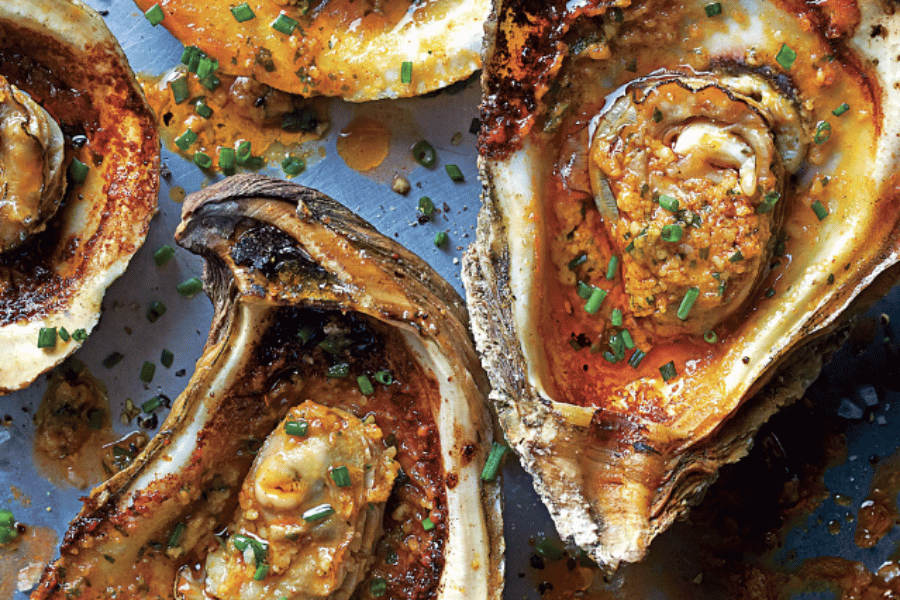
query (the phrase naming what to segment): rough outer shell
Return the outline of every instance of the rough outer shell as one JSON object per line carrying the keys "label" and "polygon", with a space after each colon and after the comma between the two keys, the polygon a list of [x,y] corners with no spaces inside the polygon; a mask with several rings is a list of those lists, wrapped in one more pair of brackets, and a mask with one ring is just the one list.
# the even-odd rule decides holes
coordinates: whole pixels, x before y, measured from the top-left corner
{"label": "rough outer shell", "polygon": [[[464,79],[481,67],[480,54],[484,22],[491,6],[489,0],[432,0],[410,4],[407,0],[333,0],[302,2],[274,2],[270,0],[248,2],[256,17],[239,23],[228,10],[237,3],[220,0],[134,0],[141,10],[146,10],[158,3],[165,15],[162,24],[185,45],[194,45],[220,61],[220,69],[229,74],[250,76],[277,89],[305,96],[336,96],[354,102],[421,95]],[[297,29],[287,37],[270,26],[281,14],[298,21]],[[401,68],[406,61],[412,64],[411,80],[405,84],[401,79]]]}
{"label": "rough outer shell", "polygon": [[[830,198],[832,213],[818,224],[806,206],[787,215],[786,227],[812,232],[788,246],[791,261],[777,281],[778,294],[765,304],[759,300],[730,327],[728,338],[712,363],[701,363],[689,384],[680,384],[687,371],[667,385],[652,371],[648,380],[668,417],[612,406],[612,396],[582,398],[584,405],[561,402],[547,391],[556,381],[546,367],[539,323],[554,303],[545,300],[540,268],[551,263],[541,195],[549,179],[573,170],[578,161],[558,160],[556,150],[594,115],[581,105],[593,90],[577,87],[578,74],[556,86],[578,35],[600,22],[597,44],[610,42],[608,81],[592,72],[585,79],[610,86],[595,93],[592,107],[600,111],[606,95],[624,82],[670,66],[653,58],[677,52],[679,24],[660,20],[660,3],[649,2],[623,9],[624,19],[602,19],[612,2],[538,4],[510,0],[495,3],[486,42],[480,164],[484,193],[476,240],[466,255],[463,271],[475,339],[493,387],[491,397],[509,441],[519,453],[561,534],[577,543],[608,569],[643,558],[651,539],[701,498],[720,467],[745,455],[759,426],[779,407],[800,397],[840,339],[843,325],[896,280],[900,257],[898,171],[900,164],[900,91],[894,83],[900,35],[900,20],[880,3],[850,3],[834,6],[791,5],[792,14],[782,14],[783,3],[747,2],[727,5],[726,11],[745,10],[749,16],[729,34],[690,39],[694,46],[707,48],[709,61],[746,56],[772,61],[782,42],[770,39],[776,29],[800,51],[791,75],[812,74],[805,44],[838,57],[841,73],[857,74],[821,85],[822,94],[853,94],[873,118],[850,126],[830,114],[835,105],[811,102],[807,107],[833,124],[832,138],[821,147],[839,149],[846,195]],[[637,48],[616,48],[616,34],[640,22],[657,27],[658,37]],[[729,23],[705,18],[703,2],[667,3],[667,15],[678,15],[677,5],[688,5],[684,12],[716,34]],[[801,94],[820,87],[806,78],[798,81]],[[827,166],[806,164],[804,182]],[[816,25],[812,33],[794,35],[800,22]],[[694,65],[692,54],[686,53],[682,64]],[[659,356],[648,372],[668,359]],[[559,115],[568,108],[571,120]]]}
{"label": "rough outer shell", "polygon": [[53,349],[37,349],[38,330],[43,327],[65,328],[70,334],[80,329],[89,334],[98,321],[104,290],[120,275],[145,238],[151,217],[155,214],[158,191],[159,142],[152,113],[120,47],[99,16],[79,0],[67,2],[44,0],[10,0],[0,3],[0,73],[42,105],[69,135],[85,135],[87,140],[81,148],[68,147],[66,164],[74,156],[92,167],[86,181],[79,186],[70,180],[62,205],[43,231],[15,250],[0,255],[0,394],[23,388],[81,346],[81,340],[59,341]]}
{"label": "rough outer shell", "polygon": [[[81,598],[103,597],[106,586],[121,587],[120,597],[171,597],[176,568],[201,556],[222,523],[230,521],[230,511],[217,512],[201,500],[203,484],[217,471],[234,480],[222,506],[234,501],[250,462],[240,457],[240,440],[263,439],[292,403],[270,390],[294,369],[302,381],[313,369],[305,363],[291,364],[288,349],[298,329],[277,335],[278,316],[293,310],[327,310],[359,317],[397,333],[418,359],[436,394],[427,399],[440,437],[425,448],[440,444],[440,482],[446,497],[446,524],[440,578],[429,597],[445,599],[500,598],[503,579],[503,546],[499,484],[481,484],[480,475],[493,439],[485,398],[487,383],[467,328],[467,316],[460,296],[423,261],[326,196],[308,188],[251,174],[233,177],[189,196],[183,208],[183,221],[176,234],[179,243],[206,258],[205,288],[216,308],[209,339],[186,391],[179,397],[159,432],[133,464],[93,490],[65,537],[60,558],[48,568],[32,598],[62,598],[86,578],[96,587],[81,587]],[[182,557],[173,559],[160,552],[149,562],[124,570],[120,565],[136,565],[139,549],[152,540],[166,540],[178,520],[188,522]],[[233,256],[235,240],[248,231],[267,231],[267,241],[240,265]],[[137,574],[143,574],[151,592],[134,590]],[[298,270],[279,270],[289,256]]]}

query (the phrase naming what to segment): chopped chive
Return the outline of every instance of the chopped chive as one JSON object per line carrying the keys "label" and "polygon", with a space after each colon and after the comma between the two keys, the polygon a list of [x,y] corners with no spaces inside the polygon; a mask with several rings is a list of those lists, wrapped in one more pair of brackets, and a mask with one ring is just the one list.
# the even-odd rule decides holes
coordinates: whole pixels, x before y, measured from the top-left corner
{"label": "chopped chive", "polygon": [[353,486],[348,468],[342,465],[332,469],[330,475],[335,484],[339,487],[348,487]]}
{"label": "chopped chive", "polygon": [[506,445],[495,442],[493,442],[492,446],[481,475],[482,481],[491,482],[495,480],[499,470],[502,460],[508,449]]}
{"label": "chopped chive", "polygon": [[611,350],[617,361],[624,360],[625,356],[625,346],[623,338],[620,334],[615,334],[610,338],[609,345]]}
{"label": "chopped chive", "polygon": [[312,338],[315,332],[315,328],[311,325],[307,324],[308,325],[304,325],[298,330],[297,337],[301,339],[302,343],[305,344]]}
{"label": "chopped chive", "polygon": [[210,156],[204,152],[199,151],[194,154],[193,159],[194,164],[201,168],[206,169],[210,168],[212,165],[212,160]]}
{"label": "chopped chive", "polygon": [[77,329],[70,335],[74,341],[81,342],[88,340],[88,335],[85,329]]}
{"label": "chopped chive", "polygon": [[124,358],[123,354],[119,352],[112,352],[103,359],[102,363],[105,368],[111,369],[121,362]]}
{"label": "chopped chive", "polygon": [[418,205],[417,210],[425,216],[430,217],[433,213],[435,208],[432,200],[427,196],[422,196],[418,201]]}
{"label": "chopped chive", "polygon": [[776,56],[776,62],[786,70],[791,69],[797,57],[796,52],[786,44],[782,44],[780,49]]}
{"label": "chopped chive", "polygon": [[369,588],[369,592],[371,596],[376,597],[381,597],[386,593],[387,589],[387,582],[385,578],[379,576],[373,578],[370,584]]}
{"label": "chopped chive", "polygon": [[166,264],[175,254],[175,249],[169,245],[163,245],[154,252],[153,258],[157,267],[160,267]]}
{"label": "chopped chive", "polygon": [[221,147],[219,150],[218,159],[218,163],[221,170],[227,174],[233,173],[235,166],[235,150],[232,148]]}
{"label": "chopped chive", "polygon": [[677,242],[681,240],[683,233],[681,226],[677,224],[670,224],[663,227],[661,233],[661,238],[667,242]]}
{"label": "chopped chive", "polygon": [[199,116],[206,119],[210,118],[213,114],[213,110],[206,104],[204,100],[200,100],[195,103],[194,109],[195,113]]}
{"label": "chopped chive", "polygon": [[257,566],[253,576],[253,581],[260,581],[264,580],[268,573],[270,568],[269,564],[263,563],[257,564]]}
{"label": "chopped chive", "polygon": [[585,253],[581,253],[571,260],[569,262],[567,266],[569,270],[575,270],[579,266],[587,262],[587,256]]}
{"label": "chopped chive", "polygon": [[686,320],[692,307],[699,296],[699,287],[692,287],[687,290],[684,297],[677,312],[677,317],[682,320]]}
{"label": "chopped chive", "polygon": [[287,435],[301,437],[308,435],[309,425],[307,421],[301,420],[299,421],[289,421],[285,423],[284,430]]}
{"label": "chopped chive", "polygon": [[679,201],[675,198],[671,196],[665,195],[659,195],[658,200],[659,204],[666,210],[673,213],[677,212],[679,209]]}
{"label": "chopped chive", "polygon": [[383,385],[389,385],[393,383],[393,378],[391,373],[387,371],[379,371],[375,373],[374,378],[377,382]]}
{"label": "chopped chive", "polygon": [[565,553],[559,542],[545,538],[536,544],[535,549],[538,554],[552,561],[558,561],[565,557]]}
{"label": "chopped chive", "polygon": [[148,9],[144,14],[145,18],[149,21],[151,25],[155,27],[161,23],[164,19],[165,15],[158,3]]}
{"label": "chopped chive", "polygon": [[146,314],[146,316],[149,322],[152,323],[156,322],[159,318],[165,314],[167,310],[165,304],[160,301],[152,301],[149,305]]}
{"label": "chopped chive", "polygon": [[243,3],[230,9],[233,16],[237,22],[245,22],[254,18],[255,18],[255,14],[247,3]]}
{"label": "chopped chive", "polygon": [[583,309],[589,314],[596,314],[607,294],[605,290],[598,288],[594,288]]}
{"label": "chopped chive", "polygon": [[744,256],[740,250],[738,250],[730,257],[729,258],[729,262],[734,263],[744,260]]}
{"label": "chopped chive", "polygon": [[677,376],[677,372],[673,361],[671,361],[660,367],[659,370],[665,382],[669,381]]}
{"label": "chopped chive", "polygon": [[173,95],[173,98],[176,104],[180,104],[189,98],[190,95],[187,78],[182,76],[171,81],[169,85]]}
{"label": "chopped chive", "polygon": [[182,64],[189,66],[191,65],[195,57],[199,56],[201,53],[200,49],[195,46],[185,46],[180,59]]}
{"label": "chopped chive", "polygon": [[829,212],[819,200],[817,200],[810,205],[812,209],[820,221],[824,220],[829,214]]}
{"label": "chopped chive", "polygon": [[765,293],[766,298],[770,298],[774,296],[776,292],[774,288],[769,288]]}
{"label": "chopped chive", "polygon": [[632,240],[625,249],[626,252],[630,253],[633,251],[635,247],[634,240]]}
{"label": "chopped chive", "polygon": [[369,378],[365,375],[361,375],[357,377],[358,386],[362,394],[366,395],[370,395],[374,392],[374,388]]}
{"label": "chopped chive", "polygon": [[620,308],[616,308],[612,310],[611,317],[611,322],[613,326],[617,327],[621,327],[623,323],[623,316]]}
{"label": "chopped chive", "polygon": [[272,28],[281,33],[287,35],[291,35],[294,31],[298,24],[297,20],[291,18],[284,14],[280,14],[271,24]]}
{"label": "chopped chive", "polygon": [[411,151],[414,160],[419,164],[426,167],[432,167],[436,164],[437,158],[436,151],[430,143],[424,140],[422,140],[417,142],[412,146]]}
{"label": "chopped chive", "polygon": [[344,378],[348,376],[349,372],[349,363],[338,363],[328,368],[326,375],[331,378]]}
{"label": "chopped chive", "polygon": [[320,521],[329,517],[335,513],[335,509],[329,504],[322,504],[320,505],[308,510],[303,513],[302,517],[305,521],[310,522]]}
{"label": "chopped chive", "polygon": [[405,61],[401,63],[401,68],[400,77],[401,83],[407,84],[411,83],[413,66],[413,62]]}
{"label": "chopped chive", "polygon": [[635,344],[632,337],[630,333],[626,328],[621,331],[621,335],[625,345],[626,349],[630,350],[634,348]]}
{"label": "chopped chive", "polygon": [[176,287],[177,292],[184,297],[192,297],[203,290],[203,283],[198,277],[192,277],[178,284]]}
{"label": "chopped chive", "polygon": [[452,181],[459,183],[465,181],[464,176],[462,172],[458,166],[454,164],[448,164],[444,166],[448,175]]}
{"label": "chopped chive", "polygon": [[244,140],[239,143],[236,151],[235,158],[238,165],[245,165],[249,161],[252,156],[252,145],[251,141]]}
{"label": "chopped chive", "polygon": [[204,78],[200,79],[200,83],[206,88],[211,91],[216,90],[221,83],[221,81],[218,76],[213,73]]}
{"label": "chopped chive", "polygon": [[168,541],[168,548],[175,548],[179,546],[181,542],[184,531],[186,527],[184,523],[178,522],[175,526],[172,532]]}
{"label": "chopped chive", "polygon": [[51,348],[56,346],[57,336],[57,331],[56,327],[50,328],[41,327],[38,334],[37,347],[40,348]]}
{"label": "chopped chive", "polygon": [[198,135],[194,132],[189,129],[173,140],[175,144],[180,150],[185,151],[198,139]]}
{"label": "chopped chive", "polygon": [[703,8],[705,8],[705,12],[708,18],[716,17],[722,14],[722,5],[719,1],[714,3],[708,4]]}
{"label": "chopped chive", "polygon": [[832,113],[835,116],[841,116],[849,110],[850,107],[848,103],[843,103],[833,110]]}
{"label": "chopped chive", "polygon": [[153,363],[146,361],[142,365],[139,377],[140,381],[148,384],[152,381],[155,374],[156,367]]}
{"label": "chopped chive", "polygon": [[765,214],[770,212],[774,207],[780,198],[780,193],[776,191],[773,191],[766,194],[762,201],[755,211],[759,214]]}
{"label": "chopped chive", "polygon": [[422,526],[424,531],[428,532],[429,531],[433,530],[435,528],[435,524],[433,522],[430,518],[431,517],[427,517],[421,521]]}
{"label": "chopped chive", "polygon": [[304,159],[290,155],[281,161],[281,165],[283,172],[289,177],[295,177],[306,170],[306,164]]}
{"label": "chopped chive", "polygon": [[143,412],[149,414],[151,413],[161,406],[162,402],[160,396],[156,396],[140,404]]}
{"label": "chopped chive", "polygon": [[605,351],[602,356],[606,360],[610,363],[612,364],[616,364],[618,362],[618,358],[613,353],[609,351]]}
{"label": "chopped chive", "polygon": [[436,247],[441,248],[445,247],[449,241],[449,237],[447,233],[443,231],[439,231],[435,234],[433,242]]}
{"label": "chopped chive", "polygon": [[816,131],[813,137],[813,141],[818,145],[820,145],[824,143],[830,139],[832,130],[830,123],[826,121],[820,121],[817,125]]}
{"label": "chopped chive", "polygon": [[58,330],[58,335],[60,339],[67,342],[69,341],[71,336],[65,327],[60,327]]}
{"label": "chopped chive", "polygon": [[164,367],[169,368],[172,366],[174,359],[174,354],[166,348],[161,351],[160,362]]}
{"label": "chopped chive", "polygon": [[577,295],[586,301],[590,296],[594,287],[589,285],[582,281],[577,281]]}
{"label": "chopped chive", "polygon": [[607,265],[606,278],[608,280],[613,280],[615,276],[616,272],[618,268],[618,257],[614,255],[610,258],[608,266]]}
{"label": "chopped chive", "polygon": [[640,365],[643,360],[646,356],[646,353],[639,348],[637,348],[629,359],[628,362],[632,368],[637,369]]}
{"label": "chopped chive", "polygon": [[704,341],[711,344],[715,344],[718,340],[717,334],[712,330],[706,330],[703,335]]}
{"label": "chopped chive", "polygon": [[88,165],[73,157],[69,165],[68,172],[74,182],[79,184],[84,182],[89,174],[90,168]]}

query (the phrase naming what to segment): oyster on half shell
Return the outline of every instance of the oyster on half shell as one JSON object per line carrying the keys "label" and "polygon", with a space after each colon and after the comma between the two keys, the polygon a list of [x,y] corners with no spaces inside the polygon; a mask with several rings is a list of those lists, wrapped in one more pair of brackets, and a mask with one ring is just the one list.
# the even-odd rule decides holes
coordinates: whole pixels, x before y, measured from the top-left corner
{"label": "oyster on half shell", "polygon": [[509,441],[520,454],[561,534],[575,541],[607,568],[642,559],[652,538],[699,500],[721,466],[745,455],[759,426],[780,406],[799,397],[819,372],[825,355],[839,343],[848,319],[896,280],[900,247],[900,92],[896,83],[900,19],[882,3],[680,2],[530,2],[496,1],[486,44],[479,164],[485,190],[476,239],[466,256],[463,273],[476,342],[493,386],[491,397]]}
{"label": "oyster on half shell", "polygon": [[303,598],[500,598],[504,571],[499,490],[497,482],[482,485],[481,474],[493,437],[485,400],[487,384],[467,328],[467,316],[460,296],[419,258],[383,236],[338,203],[309,188],[255,175],[231,177],[187,197],[176,241],[206,258],[205,287],[216,308],[209,339],[186,391],[175,402],[159,433],[130,466],[93,490],[66,535],[58,559],[46,571],[32,598]]}
{"label": "oyster on half shell", "polygon": [[[79,348],[98,321],[104,290],[121,274],[146,237],[151,217],[156,213],[159,182],[159,144],[154,117],[120,47],[100,16],[80,1],[6,0],[0,3],[0,350],[0,394],[23,388]],[[55,334],[38,345],[41,329]]]}

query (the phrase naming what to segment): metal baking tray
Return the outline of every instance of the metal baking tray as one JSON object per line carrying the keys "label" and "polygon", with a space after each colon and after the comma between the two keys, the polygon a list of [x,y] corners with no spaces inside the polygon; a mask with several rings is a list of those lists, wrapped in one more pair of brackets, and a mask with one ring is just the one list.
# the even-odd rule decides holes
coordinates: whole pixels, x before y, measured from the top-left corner
{"label": "metal baking tray", "polygon": [[[771,528],[778,539],[758,552],[748,537],[747,547],[727,564],[751,564],[775,571],[793,572],[807,557],[838,556],[860,562],[873,572],[898,552],[900,529],[895,526],[874,548],[860,549],[853,541],[856,513],[866,497],[879,460],[893,455],[900,444],[900,359],[891,330],[900,328],[900,287],[896,289],[861,318],[849,345],[836,354],[799,408],[776,418],[761,432],[748,460],[764,465],[763,470],[723,472],[722,481],[711,489],[697,515],[716,513],[736,493],[752,505],[761,480],[790,482],[802,469],[785,441],[804,430],[812,447],[844,435],[847,452],[814,470],[810,480],[822,486],[816,501],[798,510],[787,511],[774,500],[731,518],[741,532],[755,526],[758,513],[782,511],[783,526]],[[355,105],[338,101],[329,102],[331,129],[323,140],[311,144],[325,155],[294,180],[330,195],[427,260],[461,293],[460,262],[465,248],[473,241],[481,190],[477,176],[475,138],[469,126],[478,115],[480,89],[475,76],[465,86],[424,98]],[[160,393],[173,399],[183,390],[204,344],[212,315],[210,303],[202,294],[188,300],[176,292],[175,285],[202,272],[199,259],[179,248],[174,259],[161,268],[154,265],[153,252],[163,244],[171,244],[180,216],[179,192],[192,192],[213,181],[195,165],[163,149],[163,163],[172,175],[162,182],[158,211],[144,247],[136,254],[125,274],[107,292],[100,324],[75,356],[107,387],[117,435],[140,429],[133,420],[127,427],[118,421],[128,398],[137,404]],[[12,421],[0,429],[0,508],[11,508],[17,519],[31,527],[55,531],[57,544],[88,491],[48,481],[32,459],[33,416],[46,390],[48,378],[44,376],[27,389],[4,398],[1,413]],[[648,559],[609,578],[590,568],[590,598],[706,598],[716,589],[707,555],[717,547],[709,538],[717,533],[714,518],[712,527],[695,522],[680,523],[655,540]],[[552,579],[535,554],[536,541],[557,538],[552,524],[527,476],[510,457],[504,470],[507,570],[505,599],[560,597],[563,576]],[[183,46],[164,29],[152,27],[130,0],[86,0],[105,17],[137,73],[156,75],[179,62]],[[386,123],[392,131],[391,153],[380,167],[365,173],[349,169],[336,151],[336,140],[342,127],[361,114]],[[440,163],[434,171],[417,165],[408,154],[411,144],[425,138],[436,148]],[[416,222],[417,199],[427,194],[441,210],[437,219],[423,225]],[[395,173],[409,179],[413,190],[404,197],[390,190]],[[149,302],[162,301],[169,310],[152,324],[145,315]],[[144,360],[158,364],[152,384],[143,384],[138,376]],[[440,165],[456,163],[465,175],[465,183],[452,183]],[[126,358],[110,370],[102,366],[103,359],[115,350]],[[798,593],[803,598],[836,597],[826,588]],[[451,243],[443,250],[432,242],[439,229],[447,232]],[[158,366],[161,350],[174,352],[172,368]],[[284,176],[275,164],[262,172]],[[23,600],[28,592],[15,592],[12,599]]]}

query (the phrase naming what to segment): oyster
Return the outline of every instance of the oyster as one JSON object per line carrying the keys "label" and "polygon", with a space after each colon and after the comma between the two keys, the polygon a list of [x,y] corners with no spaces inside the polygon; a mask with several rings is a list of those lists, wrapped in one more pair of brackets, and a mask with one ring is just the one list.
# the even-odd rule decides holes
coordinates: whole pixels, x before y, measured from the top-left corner
{"label": "oyster", "polygon": [[490,0],[433,0],[411,3],[407,0],[284,0],[236,4],[230,1],[184,0],[134,0],[140,9],[163,15],[160,23],[184,44],[198,47],[217,61],[220,69],[230,75],[249,76],[276,89],[304,96],[332,96],[355,102],[422,95],[465,79],[479,68],[484,23],[490,8]]}
{"label": "oyster", "polygon": [[531,3],[497,1],[487,32],[479,160],[485,195],[476,240],[466,255],[463,272],[475,339],[493,387],[491,395],[509,442],[520,454],[561,534],[586,549],[597,562],[610,569],[643,558],[653,537],[700,500],[721,466],[745,455],[759,426],[780,406],[799,397],[843,335],[846,322],[897,278],[900,151],[900,92],[895,84],[900,19],[881,3],[809,3],[802,6],[770,2]]}
{"label": "oyster", "polygon": [[[119,46],[99,15],[80,1],[9,0],[0,3],[0,181],[2,188],[0,211],[0,342],[4,352],[0,367],[0,393],[21,389],[76,350],[97,323],[105,289],[123,270],[144,239],[157,204],[159,145],[153,116]],[[38,346],[40,330],[52,335]]]}
{"label": "oyster", "polygon": [[500,598],[503,573],[499,488],[495,482],[482,485],[480,475],[493,439],[484,398],[487,382],[469,336],[466,314],[458,294],[419,258],[384,237],[333,200],[308,188],[255,175],[235,176],[188,197],[176,239],[206,259],[205,286],[216,308],[208,343],[185,392],[178,398],[160,431],[133,464],[94,490],[64,539],[59,560],[49,567],[32,598],[94,597],[143,598],[337,598],[389,595],[396,598]]}

